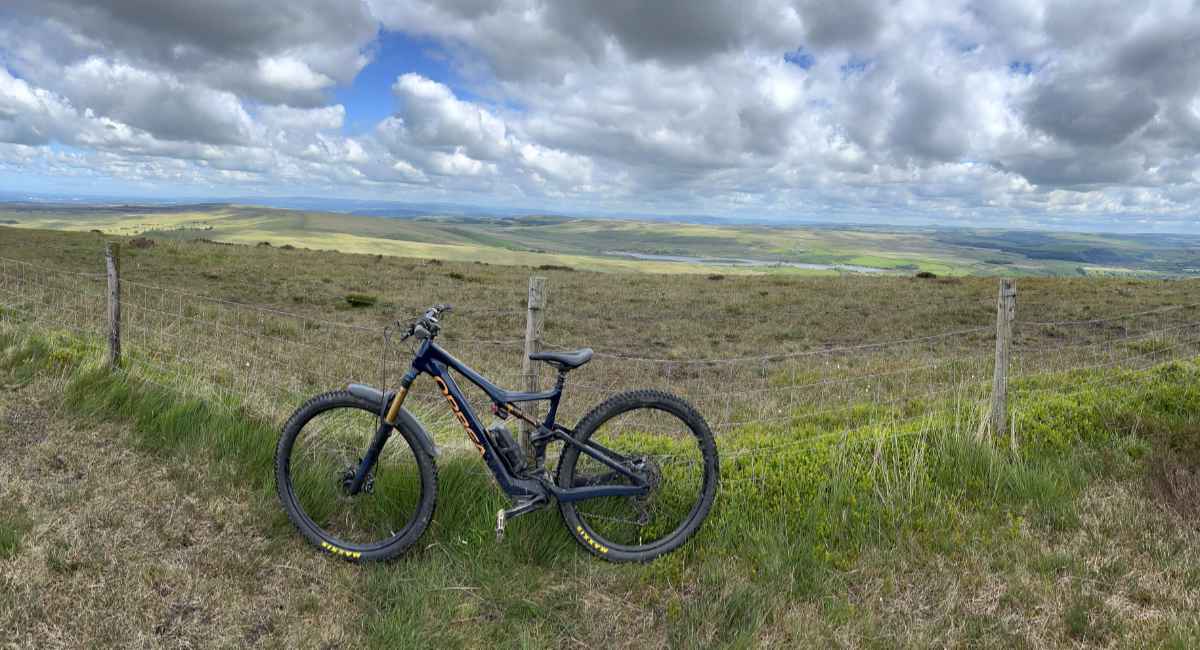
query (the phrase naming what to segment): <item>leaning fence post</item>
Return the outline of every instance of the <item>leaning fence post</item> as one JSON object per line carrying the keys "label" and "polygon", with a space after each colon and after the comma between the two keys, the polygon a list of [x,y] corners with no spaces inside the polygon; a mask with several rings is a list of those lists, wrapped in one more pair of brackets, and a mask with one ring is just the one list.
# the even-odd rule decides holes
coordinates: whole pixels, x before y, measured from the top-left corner
{"label": "leaning fence post", "polygon": [[105,248],[105,253],[107,272],[108,300],[108,354],[107,361],[110,368],[116,368],[120,366],[121,348],[120,327],[121,323],[121,300],[119,270],[119,243],[113,242],[107,242]]}
{"label": "leaning fence post", "polygon": [[[525,338],[525,353],[522,366],[525,386],[525,390],[532,392],[539,390],[539,378],[538,369],[529,358],[530,354],[541,351],[543,344],[545,293],[545,277],[534,277],[529,278],[527,306],[527,318]],[[524,449],[528,452],[531,447],[529,440],[532,428],[528,423],[521,422],[521,439]],[[528,414],[532,417],[536,417],[538,411],[534,403],[530,403]]]}
{"label": "leaning fence post", "polygon": [[1015,318],[1016,298],[1016,289],[1012,279],[1001,279],[997,304],[996,339],[994,371],[992,394],[992,407],[990,421],[993,435],[1002,436],[1007,433],[1007,382],[1012,336],[1012,325]]}

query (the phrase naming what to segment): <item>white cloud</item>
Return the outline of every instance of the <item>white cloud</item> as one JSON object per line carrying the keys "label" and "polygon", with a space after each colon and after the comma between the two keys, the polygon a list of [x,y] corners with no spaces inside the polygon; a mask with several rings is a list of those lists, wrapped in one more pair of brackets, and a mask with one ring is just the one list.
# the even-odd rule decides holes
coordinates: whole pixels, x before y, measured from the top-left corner
{"label": "white cloud", "polygon": [[0,67],[0,141],[22,145],[37,145],[49,143],[52,138],[61,137],[60,131],[66,121],[75,116],[75,110],[60,98],[43,89],[33,87],[24,80],[15,78],[4,68]]}
{"label": "white cloud", "polygon": [[524,164],[528,167],[577,187],[589,184],[592,180],[593,164],[588,158],[548,148],[534,144],[526,144],[520,147],[520,157]]}
{"label": "white cloud", "polygon": [[438,173],[454,176],[476,176],[486,172],[494,172],[495,167],[467,156],[461,148],[449,154],[438,151],[433,152],[430,157],[431,166]]}
{"label": "white cloud", "polygon": [[327,88],[335,84],[334,80],[324,74],[315,71],[304,61],[290,56],[280,57],[271,56],[258,59],[257,76],[258,80],[265,86],[287,93],[293,92],[304,93],[309,93]]}
{"label": "white cloud", "polygon": [[310,109],[294,108],[286,105],[272,106],[265,106],[259,109],[258,114],[259,119],[266,125],[274,128],[316,131],[341,129],[345,120],[345,109],[342,104]]}
{"label": "white cloud", "polygon": [[62,74],[53,84],[59,92],[70,99],[78,107],[146,131],[161,139],[198,141],[219,144],[245,143],[251,128],[251,119],[237,96],[227,91],[214,90],[200,84],[185,84],[172,75],[147,70],[93,56],[63,69]]}
{"label": "white cloud", "polygon": [[413,142],[440,152],[461,149],[473,157],[490,161],[499,158],[508,152],[510,144],[505,123],[486,109],[457,99],[448,87],[414,73],[407,73],[399,77],[391,88],[401,103],[405,128]]}
{"label": "white cloud", "polygon": [[[118,178],[258,186],[267,191],[308,191],[314,187],[391,196],[414,192],[466,200],[548,202],[560,208],[876,218],[987,216],[1006,220],[1027,213],[1194,215],[1200,198],[1200,18],[1188,2],[1112,3],[1091,11],[1067,1],[977,0],[964,5],[926,0],[818,2],[777,0],[655,3],[521,0],[288,0],[189,2],[145,0],[100,5],[69,0],[20,0],[0,22],[0,135],[8,168],[22,160],[39,169],[112,174]],[[394,114],[365,129],[355,121],[354,106],[333,103],[334,88],[351,82],[368,61],[380,26],[422,38],[445,57],[457,80],[453,87],[401,68],[393,79]],[[43,147],[55,142],[81,150],[69,159]]]}

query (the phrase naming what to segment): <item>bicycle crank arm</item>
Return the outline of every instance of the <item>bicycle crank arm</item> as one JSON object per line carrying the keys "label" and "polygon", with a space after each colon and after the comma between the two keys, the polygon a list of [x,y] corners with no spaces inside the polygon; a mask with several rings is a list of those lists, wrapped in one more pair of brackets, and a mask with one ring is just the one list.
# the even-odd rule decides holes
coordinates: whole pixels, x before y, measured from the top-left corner
{"label": "bicycle crank arm", "polygon": [[505,533],[506,520],[540,509],[548,504],[548,499],[543,496],[536,496],[534,497],[517,503],[513,508],[507,509],[500,509],[497,514],[496,531],[496,536],[497,542],[502,541]]}

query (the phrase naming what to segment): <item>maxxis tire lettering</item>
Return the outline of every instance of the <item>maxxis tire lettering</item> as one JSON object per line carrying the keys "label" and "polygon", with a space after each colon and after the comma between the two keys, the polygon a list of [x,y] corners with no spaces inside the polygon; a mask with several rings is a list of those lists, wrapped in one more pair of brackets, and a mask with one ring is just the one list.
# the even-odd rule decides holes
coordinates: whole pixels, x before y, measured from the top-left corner
{"label": "maxxis tire lettering", "polygon": [[[647,548],[635,551],[625,551],[605,544],[594,535],[587,532],[586,525],[578,516],[572,503],[559,503],[559,511],[568,529],[582,547],[598,557],[615,562],[647,562],[676,549],[697,533],[714,505],[719,487],[719,461],[712,432],[700,413],[680,397],[656,390],[634,390],[614,395],[592,409],[578,422],[574,434],[577,440],[586,440],[597,427],[613,415],[646,406],[657,406],[679,417],[690,426],[695,426],[704,459],[706,480],[697,509],[680,531],[651,545]],[[569,464],[573,480],[574,465],[580,454],[576,448],[568,446],[564,451],[557,469],[556,482],[560,488],[567,487],[564,471]]]}
{"label": "maxxis tire lettering", "polygon": [[358,408],[374,415],[378,413],[378,405],[369,403],[345,391],[334,391],[313,397],[300,406],[285,423],[276,447],[275,462],[275,476],[276,492],[290,521],[310,544],[343,560],[357,563],[388,560],[400,555],[413,546],[429,526],[436,510],[437,484],[437,468],[435,460],[418,441],[417,434],[408,430],[407,418],[398,418],[395,431],[401,436],[393,436],[388,444],[399,444],[401,439],[410,447],[420,475],[421,494],[416,513],[407,529],[384,545],[373,548],[341,542],[329,536],[319,529],[303,511],[290,489],[288,474],[290,467],[290,456],[297,437],[307,422],[320,413],[336,408]]}

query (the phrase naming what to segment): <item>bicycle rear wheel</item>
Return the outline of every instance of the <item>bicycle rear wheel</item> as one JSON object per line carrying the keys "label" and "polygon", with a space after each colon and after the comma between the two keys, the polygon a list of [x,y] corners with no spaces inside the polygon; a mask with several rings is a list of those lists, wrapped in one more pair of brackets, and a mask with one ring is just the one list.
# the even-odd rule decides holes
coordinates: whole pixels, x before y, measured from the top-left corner
{"label": "bicycle rear wheel", "polygon": [[[576,441],[596,444],[625,458],[623,465],[641,475],[652,487],[646,496],[603,497],[574,502],[560,502],[559,510],[568,528],[582,546],[598,557],[613,561],[648,561],[678,548],[696,532],[708,514],[716,497],[719,479],[718,457],[712,434],[702,416],[681,398],[661,392],[644,390],[618,394],[595,408],[581,420],[574,433]],[[565,446],[557,470],[557,484],[563,488],[599,485],[632,485],[632,481],[572,445]]]}
{"label": "bicycle rear wheel", "polygon": [[276,450],[276,483],[278,495],[291,521],[313,545],[350,561],[386,560],[401,554],[419,538],[432,519],[436,497],[436,468],[433,459],[418,442],[405,417],[400,419],[361,491],[351,496],[347,487],[379,424],[378,406],[342,390],[314,397],[298,409],[286,423]]}

